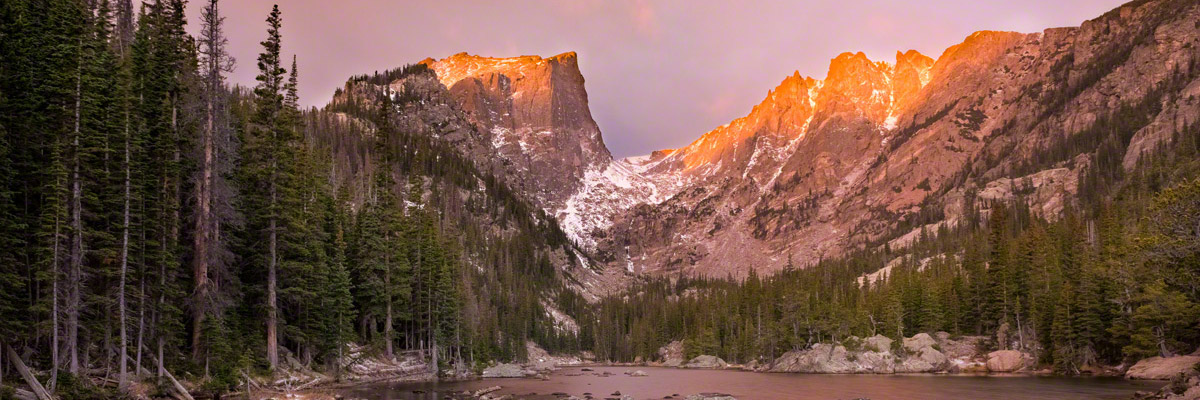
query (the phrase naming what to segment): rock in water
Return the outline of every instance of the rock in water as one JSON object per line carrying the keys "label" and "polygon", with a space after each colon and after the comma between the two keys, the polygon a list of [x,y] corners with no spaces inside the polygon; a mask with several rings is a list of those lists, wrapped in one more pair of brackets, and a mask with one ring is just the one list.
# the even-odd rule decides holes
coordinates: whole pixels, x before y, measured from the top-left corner
{"label": "rock in water", "polygon": [[702,393],[689,395],[684,400],[738,400],[732,396],[727,394],[717,393]]}
{"label": "rock in water", "polygon": [[725,361],[715,356],[709,355],[700,355],[689,361],[685,368],[702,369],[711,369],[724,368],[728,365]]}

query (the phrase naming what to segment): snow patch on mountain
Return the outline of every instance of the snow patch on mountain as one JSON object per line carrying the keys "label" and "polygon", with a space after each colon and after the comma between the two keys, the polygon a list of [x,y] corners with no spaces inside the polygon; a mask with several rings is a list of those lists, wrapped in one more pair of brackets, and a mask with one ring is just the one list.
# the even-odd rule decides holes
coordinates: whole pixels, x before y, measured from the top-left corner
{"label": "snow patch on mountain", "polygon": [[884,128],[889,131],[893,130],[897,127],[898,119],[897,115],[889,115],[885,120],[884,124]]}
{"label": "snow patch on mountain", "polygon": [[658,204],[676,192],[683,186],[684,182],[668,175],[650,175],[645,172],[657,163],[649,161],[649,156],[631,159],[613,160],[603,169],[597,168],[590,169],[586,172],[579,190],[567,200],[562,208],[554,213],[565,233],[576,243],[586,249],[595,250],[594,231],[608,228],[617,214],[640,204]]}

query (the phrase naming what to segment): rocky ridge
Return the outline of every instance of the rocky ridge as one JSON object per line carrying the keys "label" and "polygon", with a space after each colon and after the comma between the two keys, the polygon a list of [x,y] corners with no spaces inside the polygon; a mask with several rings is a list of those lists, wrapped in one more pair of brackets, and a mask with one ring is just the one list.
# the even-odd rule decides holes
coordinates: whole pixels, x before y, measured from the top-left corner
{"label": "rocky ridge", "polygon": [[579,70],[577,56],[573,51],[550,57],[526,56],[511,58],[489,58],[461,53],[439,60],[426,59],[420,63],[430,67],[476,127],[484,140],[509,168],[510,186],[521,190],[539,205],[548,209],[561,209],[567,197],[577,191],[586,174],[605,170],[612,158],[590,113],[583,77]]}
{"label": "rocky ridge", "polygon": [[1027,33],[979,31],[934,58],[912,51],[898,52],[889,63],[872,60],[862,53],[844,53],[832,59],[824,80],[792,73],[745,116],[706,133],[687,146],[619,160],[612,159],[587,106],[587,95],[575,52],[549,57],[491,58],[464,54],[426,61],[460,119],[434,123],[463,124],[462,136],[453,140],[480,165],[504,178],[509,186],[553,217],[581,251],[562,260],[576,266],[577,287],[594,297],[621,286],[620,281],[639,274],[742,275],[752,268],[768,273],[784,267],[789,260],[801,266],[867,246],[905,247],[923,229],[952,227],[973,213],[986,214],[991,201],[1026,201],[1038,215],[1053,219],[1076,201],[1088,174],[1108,166],[1091,147],[1063,155],[1062,144],[1134,106],[1151,114],[1130,123],[1135,129],[1119,159],[1122,168],[1133,168],[1144,154],[1171,140],[1173,132],[1200,121],[1200,28],[1200,4],[1183,0],[1149,0],[1130,3],[1078,26]]}
{"label": "rocky ridge", "polygon": [[[1200,6],[1192,2],[1161,0],[1130,3],[1078,27],[1049,29],[1039,33],[977,31],[933,60],[914,51],[898,52],[894,63],[874,62],[861,53],[845,53],[833,59],[823,81],[793,73],[746,116],[707,133],[685,148],[615,162],[637,166],[638,177],[647,183],[666,182],[647,190],[656,196],[636,196],[620,190],[606,192],[620,204],[597,202],[583,208],[602,221],[582,226],[564,224],[568,232],[592,249],[596,259],[609,266],[639,273],[742,274],[752,267],[768,273],[783,267],[789,259],[802,266],[858,248],[892,242],[893,250],[905,246],[922,227],[954,226],[972,211],[986,214],[992,201],[1022,199],[1039,215],[1053,219],[1078,199],[1082,178],[1097,168],[1096,152],[1089,149],[1066,157],[1048,156],[1069,137],[1084,134],[1122,109],[1150,103],[1151,116],[1139,122],[1122,159],[1123,168],[1132,168],[1143,153],[1170,139],[1172,133],[1200,120],[1198,57]],[[630,208],[628,199],[646,199]]]}

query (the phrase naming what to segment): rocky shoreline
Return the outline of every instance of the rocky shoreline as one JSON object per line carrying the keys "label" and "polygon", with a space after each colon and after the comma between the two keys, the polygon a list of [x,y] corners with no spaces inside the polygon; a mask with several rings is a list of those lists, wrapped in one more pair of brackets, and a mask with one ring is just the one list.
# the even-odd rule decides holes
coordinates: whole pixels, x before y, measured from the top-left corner
{"label": "rocky shoreline", "polygon": [[1016,373],[1021,372],[1038,373],[1033,355],[1019,351],[1006,349],[988,352],[981,351],[984,338],[968,336],[955,339],[944,331],[933,335],[921,333],[897,342],[880,334],[863,339],[850,337],[836,344],[817,344],[808,349],[791,351],[776,359],[766,369],[771,372],[832,373],[836,374],[851,373],[889,374],[896,373]]}
{"label": "rocky shoreline", "polygon": [[[819,343],[805,349],[792,350],[766,363],[755,361],[742,365],[731,365],[716,357],[702,355],[689,360],[684,360],[682,342],[673,342],[659,349],[659,362],[648,364],[668,367],[691,368],[731,368],[761,372],[829,374],[960,373],[969,374],[992,373],[1050,374],[1049,370],[1038,370],[1033,355],[1015,350],[982,351],[985,337],[975,336],[953,337],[944,331],[931,335],[922,333],[897,341],[881,335],[866,338],[848,337],[836,343]],[[1118,375],[1118,371],[1112,370],[1111,375]]]}
{"label": "rocky shoreline", "polygon": [[[332,389],[390,381],[426,382],[451,379],[507,378],[548,380],[550,374],[564,367],[579,367],[568,374],[588,374],[616,375],[607,371],[593,371],[592,367],[631,367],[624,374],[635,377],[650,376],[636,367],[642,366],[691,369],[722,369],[769,373],[832,374],[1045,375],[1051,375],[1051,370],[1038,367],[1033,355],[1015,350],[983,351],[986,338],[975,336],[953,337],[943,331],[932,335],[921,333],[898,341],[879,335],[866,338],[849,337],[836,344],[820,343],[806,349],[790,351],[768,363],[731,364],[715,356],[705,354],[684,360],[683,344],[676,341],[660,348],[657,360],[631,363],[595,362],[589,355],[573,356],[552,355],[531,342],[527,346],[528,361],[521,363],[494,363],[477,374],[438,378],[435,374],[387,373],[370,374],[364,369],[356,372],[357,380],[350,382],[315,386],[299,395],[289,391],[284,397],[318,400],[341,400]],[[1171,381],[1162,390],[1152,393],[1137,393],[1136,399],[1173,400],[1200,399],[1200,351],[1191,355],[1164,358],[1158,357],[1148,358],[1126,368],[1118,366],[1093,370],[1093,376],[1110,376],[1138,380],[1154,380]],[[501,386],[493,386],[487,390],[457,393],[455,399],[497,400],[514,398],[494,394]],[[736,400],[719,392],[672,397],[678,400]],[[596,396],[591,399],[623,399],[627,397],[616,394],[605,396]],[[573,399],[565,394],[559,399]]]}

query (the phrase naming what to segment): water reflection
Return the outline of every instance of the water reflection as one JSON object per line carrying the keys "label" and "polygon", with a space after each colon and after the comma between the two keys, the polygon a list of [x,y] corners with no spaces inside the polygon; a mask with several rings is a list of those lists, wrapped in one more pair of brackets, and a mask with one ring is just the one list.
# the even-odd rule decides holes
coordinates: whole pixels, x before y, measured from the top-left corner
{"label": "water reflection", "polygon": [[[502,386],[496,394],[510,394],[523,399],[554,399],[564,395],[600,399],[630,395],[637,399],[661,399],[705,392],[729,393],[741,400],[776,400],[780,399],[813,400],[868,398],[874,400],[904,400],[919,399],[942,400],[959,399],[1004,400],[1041,399],[1071,400],[1076,399],[1128,399],[1136,391],[1152,391],[1162,387],[1162,382],[1129,381],[1117,378],[1074,378],[1006,376],[890,375],[823,375],[754,373],[738,371],[688,370],[659,368],[593,367],[590,372],[577,367],[563,369],[552,374],[549,380],[521,379],[492,379],[449,383],[387,384],[363,387],[344,391],[347,398],[375,400],[441,400],[493,386]],[[623,373],[636,369],[647,371],[648,377],[631,377]]]}

